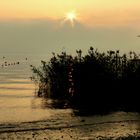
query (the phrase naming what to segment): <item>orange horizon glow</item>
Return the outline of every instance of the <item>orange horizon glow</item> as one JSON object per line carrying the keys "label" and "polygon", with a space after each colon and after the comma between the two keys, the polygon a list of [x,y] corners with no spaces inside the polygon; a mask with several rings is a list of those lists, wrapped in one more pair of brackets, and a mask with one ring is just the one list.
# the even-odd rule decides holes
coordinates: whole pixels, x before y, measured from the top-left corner
{"label": "orange horizon glow", "polygon": [[28,1],[28,0],[21,1],[17,0],[6,0],[4,1],[0,1],[0,21],[9,20],[26,20],[43,19],[60,20],[64,17],[65,13],[67,13],[73,9],[77,9],[76,10],[80,15],[80,22],[85,25],[90,26],[102,26],[119,25],[132,24],[136,24],[140,23],[140,11],[139,7],[140,5],[140,1],[138,0],[127,0],[127,2],[124,0],[113,0],[115,1],[108,0],[104,1],[100,0],[94,0],[96,1],[90,0],[86,0],[88,1],[82,0],[77,1],[73,0],[69,1],[61,0],[55,0],[51,1],[45,0],[35,0],[37,1],[32,0]]}

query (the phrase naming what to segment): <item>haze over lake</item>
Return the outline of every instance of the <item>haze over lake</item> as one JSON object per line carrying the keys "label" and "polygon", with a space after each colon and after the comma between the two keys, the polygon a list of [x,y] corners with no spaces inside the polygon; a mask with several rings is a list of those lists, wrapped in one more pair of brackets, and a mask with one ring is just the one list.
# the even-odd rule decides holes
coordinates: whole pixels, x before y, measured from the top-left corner
{"label": "haze over lake", "polygon": [[71,27],[67,22],[66,24],[62,26],[60,25],[61,21],[51,20],[45,19],[47,20],[43,20],[39,19],[41,20],[13,21],[0,21],[0,53],[3,54],[36,54],[45,55],[49,57],[51,56],[51,52],[55,52],[66,51],[73,54],[73,52],[74,54],[76,49],[82,49],[85,53],[89,47],[92,46],[102,51],[112,50],[116,50],[119,49],[120,51],[126,53],[124,52],[134,51],[139,53],[140,48],[140,38],[136,36],[140,33],[140,29],[134,26],[135,25],[123,26],[111,26],[91,27],[87,27],[81,23],[77,22],[76,22],[74,27]]}
{"label": "haze over lake", "polygon": [[13,1],[7,0],[0,2],[0,53],[21,54],[27,53],[34,54],[41,54],[50,55],[52,51],[58,52],[62,50],[65,50],[71,53],[74,53],[76,49],[81,49],[85,52],[90,46],[92,46],[102,51],[110,50],[115,50],[119,49],[123,52],[135,51],[139,53],[140,51],[140,39],[138,36],[140,33],[140,8],[139,10],[140,0],[127,0],[129,1],[116,0],[112,1],[108,0],[104,1],[100,0],[88,0],[86,1],[82,0],[78,1],[72,0],[70,2],[62,0],[49,1],[38,0],[35,2],[32,0],[30,2],[26,0],[22,1],[15,0]]}

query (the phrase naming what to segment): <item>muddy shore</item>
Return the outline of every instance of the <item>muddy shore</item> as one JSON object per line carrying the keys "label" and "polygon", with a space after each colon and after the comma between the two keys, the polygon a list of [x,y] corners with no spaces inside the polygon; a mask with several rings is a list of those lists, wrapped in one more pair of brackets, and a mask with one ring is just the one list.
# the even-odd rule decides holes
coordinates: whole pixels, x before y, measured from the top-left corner
{"label": "muddy shore", "polygon": [[37,121],[31,122],[11,123],[0,124],[0,140],[95,140],[93,139],[102,140],[108,139],[117,140],[125,140],[123,139],[139,140],[140,138],[140,121],[139,114],[137,114],[137,115],[134,119],[130,119],[128,116],[121,120],[116,120],[114,116],[114,120],[109,121],[109,120],[105,122],[101,120],[104,119],[104,116],[100,116],[100,121],[95,121],[94,117],[78,117],[80,118],[74,117],[64,120],[58,120],[61,118],[54,119]]}

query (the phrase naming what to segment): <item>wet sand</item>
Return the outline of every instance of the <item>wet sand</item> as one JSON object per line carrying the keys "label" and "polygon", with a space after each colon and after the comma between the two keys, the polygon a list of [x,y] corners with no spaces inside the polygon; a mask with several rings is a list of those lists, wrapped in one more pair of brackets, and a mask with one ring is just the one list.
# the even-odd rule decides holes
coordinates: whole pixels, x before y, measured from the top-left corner
{"label": "wet sand", "polygon": [[55,120],[46,120],[31,122],[14,123],[0,124],[0,140],[94,140],[95,139],[99,140],[112,139],[119,140],[123,139],[124,140],[125,138],[133,140],[133,139],[138,140],[140,140],[140,120],[138,119],[131,119],[133,120],[125,119],[121,121],[119,120],[105,122],[101,121],[96,123],[94,119],[91,119],[95,117],[83,117],[81,118],[73,117],[73,119],[68,121],[64,120],[63,121],[63,122]]}

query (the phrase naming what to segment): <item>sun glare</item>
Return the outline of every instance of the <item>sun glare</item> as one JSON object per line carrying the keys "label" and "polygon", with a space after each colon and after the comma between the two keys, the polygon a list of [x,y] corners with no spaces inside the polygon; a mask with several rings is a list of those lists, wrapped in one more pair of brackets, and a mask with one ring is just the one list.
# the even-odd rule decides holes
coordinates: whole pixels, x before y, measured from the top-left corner
{"label": "sun glare", "polygon": [[71,12],[66,13],[65,17],[65,21],[69,21],[70,22],[72,27],[74,26],[74,21],[76,21],[77,17],[77,15],[75,11],[71,11]]}

